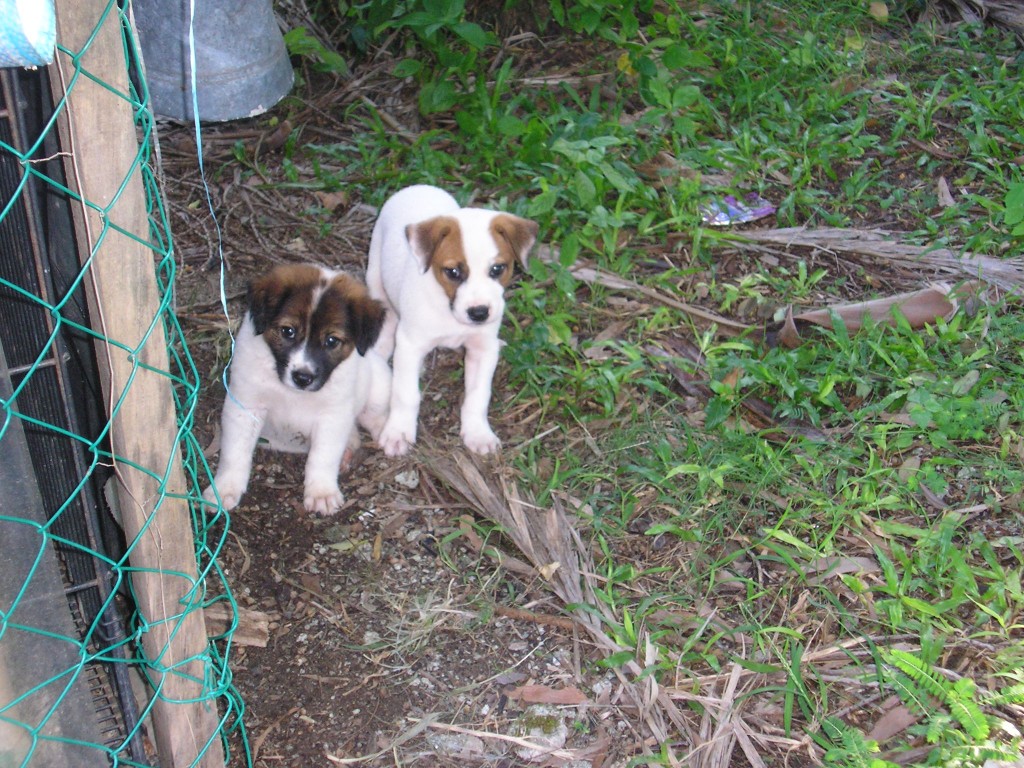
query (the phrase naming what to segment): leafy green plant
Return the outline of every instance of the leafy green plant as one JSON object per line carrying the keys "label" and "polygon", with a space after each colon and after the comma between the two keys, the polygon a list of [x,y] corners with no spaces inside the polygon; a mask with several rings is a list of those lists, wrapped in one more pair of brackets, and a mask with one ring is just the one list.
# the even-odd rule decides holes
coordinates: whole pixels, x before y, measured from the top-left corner
{"label": "leafy green plant", "polygon": [[574,32],[584,34],[598,34],[611,40],[628,40],[633,38],[639,30],[638,13],[646,7],[649,11],[651,3],[647,0],[638,3],[631,0],[581,0],[574,2],[563,0],[554,0],[550,5],[551,14],[556,23]]}
{"label": "leafy green plant", "polygon": [[824,757],[828,764],[841,768],[894,768],[899,764],[878,758],[879,746],[877,742],[867,739],[861,731],[851,727],[839,720],[827,719],[822,724],[822,734],[827,736],[827,745]]}
{"label": "leafy green plant", "polygon": [[[889,680],[906,706],[923,720],[913,729],[923,734],[928,743],[936,745],[928,764],[946,764],[951,760],[968,758],[974,760],[1015,760],[1019,755],[1021,737],[1016,728],[998,716],[985,711],[988,706],[998,703],[1024,700],[1024,693],[1018,685],[997,693],[981,692],[973,679],[964,677],[952,680],[915,654],[891,647],[882,651],[882,658],[897,671]],[[1005,734],[1017,733],[1015,737],[1005,741],[993,737],[998,730]]]}
{"label": "leafy green plant", "polygon": [[1017,182],[1010,185],[1005,196],[1005,223],[1012,228],[1011,234],[1017,237],[1024,236],[1024,182]]}
{"label": "leafy green plant", "polygon": [[479,24],[465,20],[465,0],[414,0],[398,7],[392,18],[381,25],[381,29],[408,29],[412,31],[431,48],[437,49],[445,34],[449,34],[462,41],[475,50],[480,50],[496,42],[494,35],[485,31]]}
{"label": "leafy green plant", "polygon": [[344,74],[348,72],[348,65],[345,59],[340,53],[324,44],[320,38],[310,33],[307,27],[300,26],[287,31],[284,35],[284,40],[289,54],[293,56],[302,56],[313,60],[319,69],[338,74]]}

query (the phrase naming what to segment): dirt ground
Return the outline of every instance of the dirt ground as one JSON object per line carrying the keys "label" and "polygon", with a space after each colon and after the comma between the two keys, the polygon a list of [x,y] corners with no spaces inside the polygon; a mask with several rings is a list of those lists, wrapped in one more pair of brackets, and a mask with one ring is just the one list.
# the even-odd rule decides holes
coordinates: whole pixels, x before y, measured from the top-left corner
{"label": "dirt ground", "polygon": [[[313,518],[301,509],[302,457],[261,452],[247,493],[233,514],[223,565],[241,608],[270,616],[267,646],[236,646],[232,660],[233,678],[242,696],[253,764],[258,767],[334,765],[358,756],[368,766],[563,765],[602,767],[624,764],[643,740],[628,709],[615,700],[615,677],[595,664],[590,640],[573,627],[539,574],[502,568],[482,552],[461,518],[475,511],[426,467],[430,456],[450,457],[461,450],[458,443],[459,358],[443,351],[432,358],[425,377],[421,434],[427,437],[410,457],[392,461],[367,443],[342,485],[347,503],[334,518]],[[167,199],[179,266],[177,308],[205,387],[195,423],[204,445],[214,440],[223,393],[219,377],[229,354],[227,324],[220,309],[219,247],[228,263],[225,291],[233,320],[240,316],[246,281],[277,262],[314,261],[362,275],[375,209],[346,190],[328,194],[286,185],[281,148],[291,130],[297,130],[300,144],[342,142],[360,127],[344,119],[348,109],[368,99],[409,131],[421,130],[413,90],[398,90],[379,61],[343,79],[319,80],[312,72],[291,99],[258,119],[204,127],[203,144],[208,183],[222,238],[218,241],[196,166],[193,127],[162,124],[160,139]],[[523,734],[547,715],[528,708],[531,698],[569,700],[581,691],[587,702],[571,708],[562,750],[533,763],[523,751]],[[520,445],[556,425],[539,423],[531,403],[504,408],[513,396],[499,367],[491,421],[507,447]],[[572,74],[570,64],[541,62],[547,75]],[[511,472],[498,459],[487,466],[496,478]],[[640,551],[651,544],[638,528],[635,545]],[[885,289],[903,288],[889,272]],[[236,743],[233,765],[244,765]],[[736,275],[746,269],[737,256]]]}

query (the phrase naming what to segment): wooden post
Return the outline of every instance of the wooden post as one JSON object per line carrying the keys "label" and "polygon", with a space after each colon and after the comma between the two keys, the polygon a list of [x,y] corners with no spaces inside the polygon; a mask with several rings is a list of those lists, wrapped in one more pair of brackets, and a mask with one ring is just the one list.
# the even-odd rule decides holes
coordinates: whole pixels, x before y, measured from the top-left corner
{"label": "wooden post", "polygon": [[91,257],[86,284],[92,288],[91,325],[113,343],[100,344],[98,350],[105,397],[112,417],[110,439],[117,461],[118,494],[133,572],[132,585],[145,630],[141,639],[158,696],[152,712],[161,768],[224,766],[216,703],[205,699],[204,659],[208,657],[208,640],[202,611],[187,604],[198,574],[190,511],[183,498],[187,489],[181,461],[171,380],[158,372],[170,370],[164,326],[159,316],[160,293],[156,282],[154,252],[144,244],[118,232],[117,228],[148,241],[150,232],[143,181],[135,162],[139,150],[132,105],[123,96],[129,92],[126,58],[116,0],[57,0],[57,42],[78,57],[79,67],[90,75],[79,75],[71,57],[59,51],[49,73],[56,96],[68,96],[61,126],[69,188],[103,211],[77,205],[76,226],[82,255]]}

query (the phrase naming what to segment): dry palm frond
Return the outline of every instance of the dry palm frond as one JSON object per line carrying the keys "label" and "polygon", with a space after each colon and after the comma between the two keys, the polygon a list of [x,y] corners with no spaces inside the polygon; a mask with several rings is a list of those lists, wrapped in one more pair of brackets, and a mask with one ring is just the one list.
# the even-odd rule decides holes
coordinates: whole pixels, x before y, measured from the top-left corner
{"label": "dry palm frond", "polygon": [[763,246],[808,248],[836,255],[852,261],[910,271],[935,279],[977,279],[1008,292],[1019,293],[1024,289],[1024,259],[1018,258],[1001,259],[980,254],[958,252],[948,248],[930,248],[903,243],[892,239],[892,233],[881,230],[794,227],[790,228],[746,231],[741,234],[740,239]]}
{"label": "dry palm frond", "polygon": [[986,22],[1006,28],[1024,39],[1024,3],[1019,0],[933,0],[926,9],[926,14],[955,19],[974,24]]}
{"label": "dry palm frond", "polygon": [[[595,596],[597,588],[594,563],[589,550],[562,504],[556,501],[548,508],[540,507],[523,498],[520,489],[499,469],[487,468],[479,460],[460,450],[445,454],[424,450],[422,454],[426,470],[464,498],[479,514],[498,524],[523,555],[545,578],[551,591],[560,599],[575,622],[587,634],[605,657],[627,650],[634,651],[634,658],[617,668],[621,697],[636,713],[655,743],[667,745],[683,737],[693,744],[695,736],[673,700],[645,669],[657,662],[656,647],[642,629],[637,631],[637,648],[624,648],[604,630],[605,622],[616,622],[611,610]],[[682,765],[674,757],[672,765]]]}

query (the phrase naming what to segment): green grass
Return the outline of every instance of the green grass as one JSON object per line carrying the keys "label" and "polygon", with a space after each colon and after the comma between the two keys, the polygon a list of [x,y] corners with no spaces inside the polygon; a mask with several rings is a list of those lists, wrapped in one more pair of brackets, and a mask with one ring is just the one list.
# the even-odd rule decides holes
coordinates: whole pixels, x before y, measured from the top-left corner
{"label": "green grass", "polygon": [[[1024,92],[1010,35],[961,25],[939,29],[913,23],[916,3],[894,4],[888,24],[876,22],[860,2],[686,4],[591,0],[553,5],[540,34],[589,52],[561,82],[521,84],[531,62],[499,51],[497,33],[457,2],[355,5],[342,17],[364,50],[390,43],[396,76],[414,91],[424,127],[411,137],[398,136],[377,111],[359,103],[344,118],[362,128],[355,139],[333,145],[287,145],[284,152],[313,171],[297,181],[327,191],[343,188],[373,205],[409,182],[436,182],[467,198],[472,192],[539,221],[559,260],[533,264],[513,294],[503,366],[514,394],[540,404],[544,422],[564,429],[516,453],[518,472],[542,504],[556,491],[582,500],[582,533],[592,544],[604,581],[599,596],[619,618],[611,636],[643,660],[642,639],[656,643],[658,679],[671,686],[736,664],[763,675],[764,685],[748,695],[772,702],[786,737],[808,737],[829,766],[882,766],[912,748],[916,765],[982,765],[987,758],[1020,759],[1021,747],[1024,530],[1020,506],[1024,493],[1024,315],[1015,301],[996,302],[919,330],[904,323],[820,332],[797,349],[767,348],[753,338],[725,339],[665,307],[617,309],[607,289],[579,284],[568,270],[578,259],[671,293],[701,292],[711,309],[729,315],[742,306],[810,305],[885,292],[885,266],[872,275],[797,258],[723,266],[730,241],[700,226],[700,201],[727,190],[753,190],[778,203],[778,225],[878,227],[902,232],[908,240],[1001,256],[1024,253],[1024,142],[1020,131]],[[676,364],[708,380],[713,395],[694,412],[648,345],[667,336],[690,339],[703,353],[702,365]],[[897,696],[917,720],[878,750],[867,734],[886,696]],[[745,425],[742,404],[753,397],[767,402],[778,425],[793,419],[817,429],[819,439]],[[616,314],[629,316],[629,328],[600,355],[588,355],[592,339]],[[322,50],[299,40],[295,50],[329,63]],[[938,202],[940,177],[954,194],[951,206]],[[816,655],[827,648],[847,648],[845,661]]]}

